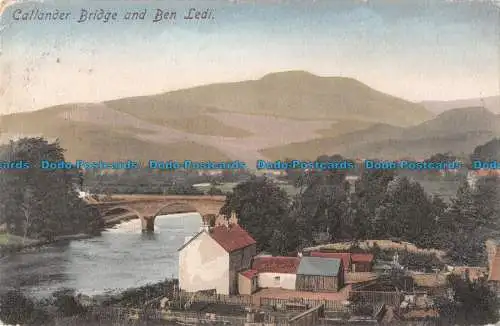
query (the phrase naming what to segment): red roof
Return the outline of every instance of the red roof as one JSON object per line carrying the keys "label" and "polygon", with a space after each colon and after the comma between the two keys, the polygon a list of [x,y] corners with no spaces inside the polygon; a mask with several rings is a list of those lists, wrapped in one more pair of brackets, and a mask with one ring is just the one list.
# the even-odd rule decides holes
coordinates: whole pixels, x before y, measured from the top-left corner
{"label": "red roof", "polygon": [[249,269],[251,270],[247,270],[243,272],[241,272],[241,276],[242,275],[247,278],[250,279],[251,279],[258,275],[258,271],[256,270]]}
{"label": "red roof", "polygon": [[500,170],[494,169],[481,169],[479,170],[473,170],[475,175],[481,177],[483,177],[493,175],[500,175]]}
{"label": "red roof", "polygon": [[343,268],[345,272],[348,270],[351,264],[351,254],[349,253],[336,253],[322,252],[314,251],[309,254],[313,257],[334,258],[341,259],[343,264]]}
{"label": "red roof", "polygon": [[370,263],[373,261],[374,257],[374,255],[372,254],[352,254],[351,257],[351,259],[353,263],[360,262]]}
{"label": "red roof", "polygon": [[260,273],[266,273],[264,272],[273,273],[280,273],[295,274],[297,271],[300,262],[300,258],[296,257],[283,257],[279,256],[277,257],[257,257],[253,259],[252,265],[252,269],[256,270]]}
{"label": "red roof", "polygon": [[210,236],[225,249],[229,253],[246,247],[254,244],[257,242],[242,228],[236,224],[230,224],[229,226],[221,225],[213,228],[210,232]]}

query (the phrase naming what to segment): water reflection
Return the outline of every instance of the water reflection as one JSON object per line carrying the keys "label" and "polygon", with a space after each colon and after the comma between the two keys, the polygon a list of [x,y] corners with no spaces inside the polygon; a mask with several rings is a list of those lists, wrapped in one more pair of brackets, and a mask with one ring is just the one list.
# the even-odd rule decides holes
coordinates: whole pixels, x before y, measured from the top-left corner
{"label": "water reflection", "polygon": [[0,289],[15,287],[20,287],[35,296],[45,296],[58,289],[65,287],[74,288],[78,291],[89,295],[102,293],[106,291],[115,291],[159,281],[169,277],[178,277],[178,254],[177,249],[183,244],[186,237],[191,236],[197,232],[201,224],[201,216],[197,214],[177,214],[167,216],[157,217],[155,221],[155,233],[142,233],[140,220],[131,220],[105,232],[99,237],[50,246],[31,252],[13,255],[6,258],[0,262]]}
{"label": "water reflection", "polygon": [[144,233],[144,231],[141,235],[141,239],[144,240],[157,240],[157,234],[155,233],[149,233],[151,232]]}

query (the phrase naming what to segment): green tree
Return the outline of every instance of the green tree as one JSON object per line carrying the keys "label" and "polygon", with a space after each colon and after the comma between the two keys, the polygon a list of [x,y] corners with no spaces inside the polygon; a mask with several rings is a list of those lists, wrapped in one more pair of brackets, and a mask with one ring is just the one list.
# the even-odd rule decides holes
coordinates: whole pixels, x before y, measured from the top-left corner
{"label": "green tree", "polygon": [[78,197],[74,189],[74,181],[78,171],[61,169],[51,170],[41,169],[40,162],[46,160],[53,162],[64,161],[64,151],[57,142],[50,143],[42,138],[24,138],[17,141],[12,141],[0,150],[0,160],[11,161],[24,161],[30,164],[30,169],[8,170],[0,171],[0,185],[7,186],[9,191],[0,192],[0,215],[4,216],[8,232],[25,237],[50,239],[57,235],[77,233],[96,232],[102,225],[100,218],[89,206]]}
{"label": "green tree", "polygon": [[238,184],[226,198],[226,201],[220,212],[229,218],[234,211],[238,218],[239,224],[247,230],[257,242],[258,250],[272,250],[271,241],[276,234],[274,230],[279,230],[283,228],[283,222],[287,217],[289,205],[289,198],[285,191],[265,177],[253,177],[249,180]]}
{"label": "green tree", "polygon": [[468,265],[482,265],[486,262],[485,242],[489,237],[497,235],[499,230],[497,222],[499,209],[497,201],[498,189],[497,179],[488,177],[481,180],[475,190],[471,189],[467,183],[463,182],[459,188],[457,194],[440,224],[443,238],[447,238],[444,247],[448,249],[448,256],[453,262]]}
{"label": "green tree", "polygon": [[496,175],[491,175],[479,179],[476,185],[476,188],[473,194],[473,201],[477,211],[477,215],[474,221],[475,227],[485,230],[495,231],[499,229],[498,221],[500,217],[500,200],[499,202],[500,194],[499,179]]}
{"label": "green tree", "polygon": [[72,316],[82,314],[86,312],[86,310],[76,299],[75,290],[73,289],[64,288],[57,291],[52,294],[53,302],[54,305],[57,309],[58,313],[64,316]]}
{"label": "green tree", "polygon": [[467,233],[472,231],[476,228],[475,221],[478,214],[474,201],[473,192],[468,183],[464,180],[458,188],[456,196],[452,198],[452,202],[444,220],[442,221],[442,225],[446,226],[450,233],[460,232],[462,231]]}
{"label": "green tree", "polygon": [[348,185],[345,180],[337,180],[338,184],[329,185],[325,187],[323,197],[324,195],[326,221],[331,241],[338,241],[346,239],[352,239],[353,231],[356,227],[352,222],[351,207],[350,205]]}
{"label": "green tree", "polygon": [[377,236],[377,224],[380,224],[380,212],[383,211],[383,205],[388,185],[395,177],[394,171],[390,170],[363,170],[360,177],[356,182],[354,195],[353,193],[351,197],[351,202],[353,219],[359,227],[357,229],[356,234],[356,238],[369,237]]}
{"label": "green tree", "polygon": [[33,301],[22,294],[22,292],[18,290],[12,290],[0,296],[0,320],[8,324],[26,324],[30,322],[35,311],[35,305]]}
{"label": "green tree", "polygon": [[305,205],[300,194],[295,196],[288,213],[288,219],[283,226],[284,228],[282,232],[286,235],[289,251],[294,249],[299,250],[314,245],[313,230],[310,221],[310,208]]}
{"label": "green tree", "polygon": [[[304,236],[302,240],[308,242],[314,242],[314,234],[326,233],[332,241],[347,238],[351,238],[353,231],[351,217],[351,211],[349,193],[349,185],[346,180],[347,170],[312,170],[302,174],[298,181],[300,188],[299,194],[294,199],[294,215],[300,219],[298,223],[304,227]],[[317,158],[318,162],[346,161],[341,155],[334,155],[332,156],[321,156]]]}
{"label": "green tree", "polygon": [[446,298],[442,298],[438,304],[438,308],[440,312],[441,317],[446,324],[453,325],[482,325],[497,322],[499,317],[498,312],[498,299],[495,293],[489,287],[486,280],[482,279],[472,281],[468,278],[458,277],[460,276],[452,275],[447,279],[453,296]]}
{"label": "green tree", "polygon": [[489,161],[500,160],[500,138],[495,138],[483,144],[478,146],[474,150],[470,157],[472,162],[476,160],[485,161]]}
{"label": "green tree", "polygon": [[437,215],[436,217],[432,199],[425,192],[422,186],[417,182],[406,177],[399,177],[389,184],[383,204],[384,209],[381,212],[381,219],[382,225],[379,226],[380,233],[387,232],[386,236],[390,236],[407,240],[418,245],[427,247],[432,245],[433,234],[437,223]]}

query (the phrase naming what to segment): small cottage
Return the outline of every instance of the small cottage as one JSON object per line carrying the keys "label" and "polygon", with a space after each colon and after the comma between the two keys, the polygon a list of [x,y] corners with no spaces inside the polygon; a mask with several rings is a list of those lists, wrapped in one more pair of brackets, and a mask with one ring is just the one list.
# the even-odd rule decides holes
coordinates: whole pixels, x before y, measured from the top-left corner
{"label": "small cottage", "polygon": [[247,271],[240,272],[238,276],[238,293],[244,295],[250,295],[257,291],[259,287],[258,286],[258,272],[255,270],[245,270]]}
{"label": "small cottage", "polygon": [[351,255],[352,267],[352,272],[371,272],[373,267],[374,255],[372,254],[364,253],[361,253],[357,254],[353,254]]}
{"label": "small cottage", "polygon": [[323,292],[337,292],[344,286],[344,277],[342,260],[334,258],[312,257],[302,257],[297,271],[296,282],[296,290],[300,291]]}
{"label": "small cottage", "polygon": [[296,276],[297,271],[300,261],[300,257],[286,257],[279,256],[275,257],[255,257],[252,263],[252,269],[258,271],[258,286],[261,288],[278,288],[295,290]]}
{"label": "small cottage", "polygon": [[252,259],[256,254],[256,242],[243,228],[236,224],[231,224],[227,225],[221,225],[211,228],[205,225],[203,229],[189,240],[179,249],[179,285],[182,290],[189,292],[195,292],[203,290],[214,290],[219,294],[237,294],[238,290],[239,272],[250,269],[251,265]]}

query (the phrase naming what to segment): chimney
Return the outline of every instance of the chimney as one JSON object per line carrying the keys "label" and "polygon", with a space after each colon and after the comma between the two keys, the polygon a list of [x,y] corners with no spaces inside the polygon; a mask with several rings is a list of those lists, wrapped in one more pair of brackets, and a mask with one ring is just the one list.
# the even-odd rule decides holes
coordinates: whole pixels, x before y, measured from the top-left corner
{"label": "chimney", "polygon": [[203,231],[209,232],[210,230],[209,222],[208,224],[207,221],[203,220],[202,223],[201,227],[200,228],[200,232]]}
{"label": "chimney", "polygon": [[237,222],[237,215],[235,211],[232,211],[231,216],[229,220],[230,220],[230,223],[232,223],[236,224]]}

